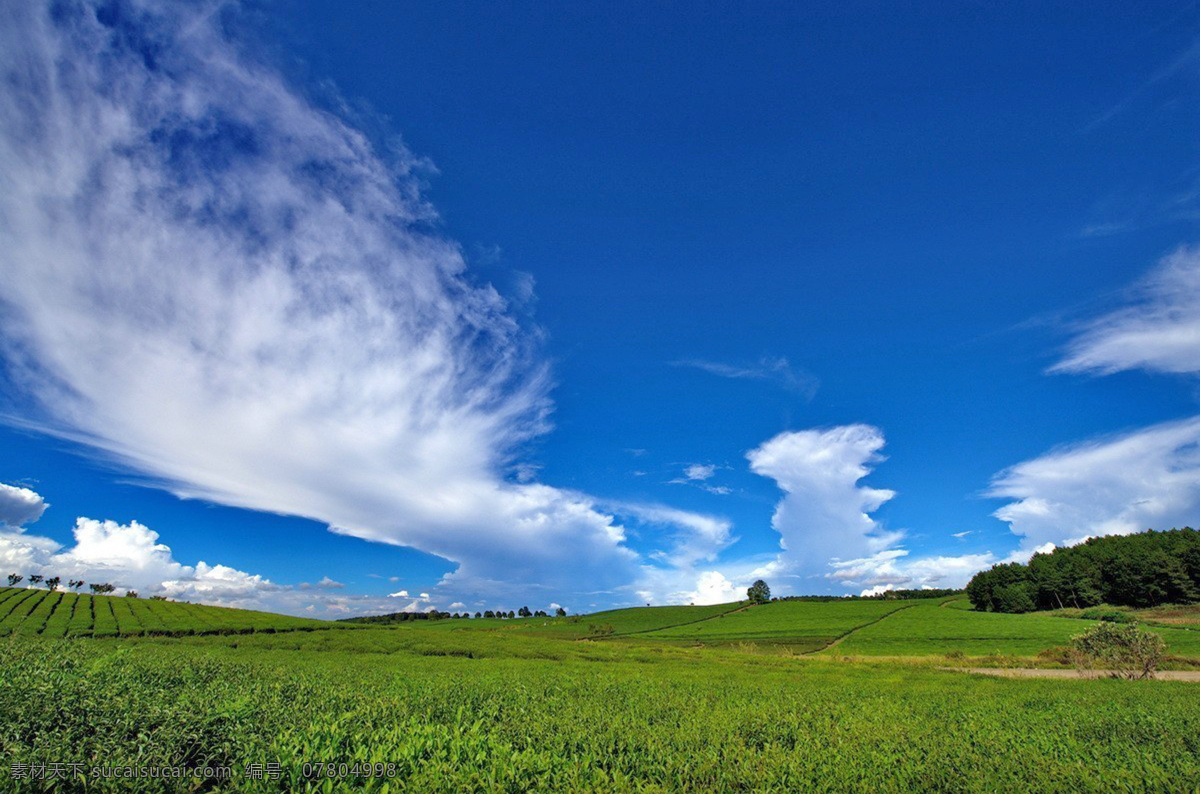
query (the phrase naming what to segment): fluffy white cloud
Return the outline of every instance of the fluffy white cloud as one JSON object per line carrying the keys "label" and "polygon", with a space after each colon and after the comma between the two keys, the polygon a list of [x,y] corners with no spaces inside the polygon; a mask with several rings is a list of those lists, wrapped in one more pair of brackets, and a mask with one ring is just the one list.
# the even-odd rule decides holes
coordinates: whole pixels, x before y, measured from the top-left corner
{"label": "fluffy white cloud", "polygon": [[201,561],[192,566],[177,562],[170,548],[161,542],[158,533],[135,521],[125,524],[79,517],[73,529],[74,544],[68,548],[48,538],[12,530],[0,530],[0,573],[37,574],[81,579],[90,583],[109,582],[121,591],[136,590],[144,596],[162,595],[172,599],[319,617],[345,616],[393,611],[386,600],[369,596],[341,594],[339,584],[326,577],[317,587],[301,588],[278,584],[258,574],[253,574],[222,564],[211,564]]}
{"label": "fluffy white cloud", "polygon": [[870,586],[873,593],[894,589],[943,588],[962,588],[976,572],[1001,561],[991,552],[953,556],[939,555],[909,559],[909,551],[905,549],[891,549],[863,558],[831,563],[832,570],[826,577],[847,585]]}
{"label": "fluffy white cloud", "polygon": [[430,232],[435,216],[418,191],[420,161],[401,149],[379,154],[361,133],[311,103],[231,42],[207,5],[137,2],[124,4],[119,22],[97,4],[16,3],[0,30],[0,265],[5,275],[2,329],[13,375],[42,411],[34,418],[44,430],[97,447],[180,496],[320,520],[348,536],[418,548],[459,564],[443,585],[453,593],[497,594],[538,588],[557,593],[613,588],[634,580],[638,557],[623,545],[626,531],[584,494],[505,479],[515,447],[546,428],[548,375],[536,357],[537,329],[521,328],[496,290],[472,280],[456,245]]}
{"label": "fluffy white cloud", "polygon": [[1067,355],[1050,371],[1108,374],[1123,370],[1140,369],[1171,373],[1200,373],[1200,250],[1182,248],[1167,256],[1135,289],[1128,304],[1089,322],[1078,337],[1070,343]]}
{"label": "fluffy white cloud", "polygon": [[745,598],[746,589],[737,587],[718,571],[707,571],[700,574],[696,581],[695,589],[687,594],[687,602],[699,605],[715,604],[732,602]]}
{"label": "fluffy white cloud", "polygon": [[1021,539],[1021,549],[1028,552],[1046,544],[1069,545],[1090,536],[1132,533],[1150,528],[1163,529],[1195,524],[1200,513],[1200,416],[1186,420],[1166,423],[1120,435],[1067,446],[1009,468],[995,478],[987,495],[1015,500],[995,512]]}
{"label": "fluffy white cloud", "polygon": [[869,515],[896,494],[892,491],[860,485],[860,481],[871,473],[873,465],[882,460],[883,433],[875,427],[857,424],[844,426],[782,433],[746,454],[754,473],[774,479],[785,495],[774,512],[771,524],[781,535],[781,560],[790,568],[807,572],[824,572],[828,563],[836,559],[862,557],[888,548],[901,539],[903,533],[886,531]]}
{"label": "fluffy white cloud", "polygon": [[711,478],[715,472],[716,466],[712,464],[692,464],[685,467],[684,472],[685,477],[689,480],[696,480],[703,481]]}
{"label": "fluffy white cloud", "polygon": [[48,505],[40,495],[27,488],[0,483],[0,529],[5,527],[12,528],[20,527],[38,520]]}

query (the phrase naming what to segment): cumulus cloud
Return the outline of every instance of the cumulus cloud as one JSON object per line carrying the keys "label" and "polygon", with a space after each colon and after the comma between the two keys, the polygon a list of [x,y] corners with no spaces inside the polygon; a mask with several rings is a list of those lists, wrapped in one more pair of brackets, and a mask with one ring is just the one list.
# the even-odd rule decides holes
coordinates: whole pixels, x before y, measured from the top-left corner
{"label": "cumulus cloud", "polygon": [[801,395],[810,400],[815,394],[819,386],[819,380],[810,373],[792,366],[786,358],[764,356],[754,363],[747,365],[738,365],[702,359],[685,359],[671,362],[672,366],[695,368],[707,373],[721,377],[733,379],[745,379],[772,382],[787,390]]}
{"label": "cumulus cloud", "polygon": [[1069,545],[1088,537],[1194,525],[1200,512],[1200,416],[1059,448],[1005,470],[995,477],[987,495],[1014,500],[994,512],[1021,538],[1021,549],[1028,552],[1046,544]]}
{"label": "cumulus cloud", "polygon": [[992,553],[914,557],[900,545],[905,533],[885,528],[870,514],[895,496],[894,491],[866,486],[860,483],[884,459],[880,453],[886,440],[879,428],[857,424],[824,429],[811,429],[780,434],[747,454],[753,472],[773,479],[786,494],[777,506],[771,523],[780,534],[782,550],[775,560],[760,566],[739,579],[776,576],[826,579],[844,587],[958,587],[965,584],[973,573],[998,561]]}
{"label": "cumulus cloud", "polygon": [[1051,368],[1051,372],[1083,372],[1109,374],[1124,370],[1139,369],[1168,373],[1200,373],[1200,251],[1184,247],[1165,257],[1152,272],[1133,289],[1126,304],[1087,323],[1069,346],[1066,356]]}
{"label": "cumulus cloud", "polygon": [[409,594],[407,590],[401,590],[394,593],[390,593],[388,597],[395,598],[408,598]]}
{"label": "cumulus cloud", "polygon": [[21,527],[38,520],[48,506],[44,499],[37,493],[27,488],[0,483],[0,529]]}
{"label": "cumulus cloud", "polygon": [[893,491],[865,486],[859,483],[882,458],[883,434],[878,428],[856,424],[824,429],[815,429],[782,433],[746,454],[753,472],[775,480],[785,494],[773,514],[772,525],[781,535],[782,558],[790,567],[809,572],[823,571],[831,560],[849,557],[860,557],[888,548],[901,539],[902,533],[885,530],[870,514],[896,495]]}
{"label": "cumulus cloud", "polygon": [[125,525],[114,521],[78,517],[73,528],[73,545],[66,546],[46,537],[11,529],[0,530],[0,573],[37,574],[115,585],[118,592],[136,590],[144,596],[159,595],[178,600],[319,617],[344,616],[388,611],[385,600],[370,596],[341,594],[341,585],[326,577],[315,586],[293,587],[223,564],[200,561],[193,566],[179,562],[157,532],[134,520]]}
{"label": "cumulus cloud", "polygon": [[436,217],[419,193],[419,160],[403,149],[380,154],[360,132],[307,100],[227,37],[236,7],[130,1],[120,5],[15,3],[0,31],[0,265],[5,273],[1,332],[23,415],[38,428],[98,448],[177,495],[318,520],[349,536],[421,549],[457,564],[442,585],[451,593],[494,594],[541,588],[559,592],[616,587],[637,577],[638,556],[623,545],[626,530],[588,496],[534,482],[509,482],[515,449],[547,428],[549,376],[537,353],[538,331],[517,322],[496,290],[473,280],[456,245],[435,234]]}

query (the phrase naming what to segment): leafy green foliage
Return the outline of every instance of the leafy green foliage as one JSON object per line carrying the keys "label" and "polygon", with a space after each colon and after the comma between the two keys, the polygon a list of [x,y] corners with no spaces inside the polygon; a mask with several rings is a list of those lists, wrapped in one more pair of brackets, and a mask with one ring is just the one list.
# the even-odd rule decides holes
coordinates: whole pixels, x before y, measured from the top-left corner
{"label": "leafy green foliage", "polygon": [[[614,642],[574,643],[518,633],[451,631],[427,623],[405,627],[232,637],[144,638],[88,642],[57,642],[32,638],[5,642],[0,678],[0,779],[11,792],[43,790],[8,777],[12,764],[54,761],[115,766],[228,765],[241,774],[249,763],[279,763],[281,779],[254,781],[241,777],[219,790],[262,792],[452,792],[599,791],[608,792],[806,791],[1087,792],[1180,790],[1180,782],[1200,779],[1200,699],[1180,696],[1179,685],[1152,682],[1135,688],[1108,681],[1007,681],[906,666],[775,659],[721,651]],[[332,781],[304,777],[304,763],[395,763],[395,778]],[[168,792],[197,790],[194,780],[88,780],[86,790],[97,792]],[[85,790],[84,780],[60,784],[59,790]]]}
{"label": "leafy green foliage", "polygon": [[756,580],[748,589],[747,594],[748,600],[753,604],[764,604],[769,602],[771,597],[771,592],[769,587],[763,579]]}
{"label": "leafy green foliage", "polygon": [[1152,676],[1166,653],[1166,644],[1160,635],[1145,630],[1134,624],[1119,625],[1109,622],[1101,622],[1071,640],[1071,648],[1081,669],[1090,670],[1100,666],[1112,671],[1116,677],[1132,680],[1141,680]]}
{"label": "leafy green foliage", "polygon": [[999,565],[977,574],[968,585],[967,594],[975,608],[982,611],[1011,612],[1089,607],[1103,603],[1142,608],[1170,603],[1183,604],[1200,602],[1200,531],[1186,528],[1163,532],[1149,531],[1132,535],[1097,537],[1072,547],[1054,549],[1051,553],[1034,555],[1028,564],[1011,563]]}

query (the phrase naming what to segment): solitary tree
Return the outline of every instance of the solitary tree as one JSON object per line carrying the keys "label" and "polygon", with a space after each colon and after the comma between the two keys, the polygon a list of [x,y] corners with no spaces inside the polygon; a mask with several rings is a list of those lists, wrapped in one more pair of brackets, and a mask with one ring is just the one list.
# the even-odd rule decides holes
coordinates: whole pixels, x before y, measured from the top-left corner
{"label": "solitary tree", "polygon": [[481,613],[478,611],[476,611],[474,615],[475,618],[477,619],[482,617]]}
{"label": "solitary tree", "polygon": [[58,576],[51,578],[45,579],[45,583],[49,590],[54,591],[57,589],[61,582],[61,578]]}
{"label": "solitary tree", "polygon": [[7,579],[9,586],[14,586],[24,579],[24,577],[20,575],[14,574],[9,574]]}
{"label": "solitary tree", "polygon": [[508,613],[507,617],[511,619],[515,617],[515,616],[514,612],[510,610]]}
{"label": "solitary tree", "polygon": [[770,598],[770,589],[766,582],[760,579],[754,582],[752,586],[747,590],[747,594],[750,601],[755,604],[763,604],[769,602]]}
{"label": "solitary tree", "polygon": [[556,608],[556,617],[565,617],[567,614],[566,610],[562,606]]}
{"label": "solitary tree", "polygon": [[42,582],[44,578],[42,575],[38,575],[34,574],[29,576],[29,582],[34,585],[38,584]]}

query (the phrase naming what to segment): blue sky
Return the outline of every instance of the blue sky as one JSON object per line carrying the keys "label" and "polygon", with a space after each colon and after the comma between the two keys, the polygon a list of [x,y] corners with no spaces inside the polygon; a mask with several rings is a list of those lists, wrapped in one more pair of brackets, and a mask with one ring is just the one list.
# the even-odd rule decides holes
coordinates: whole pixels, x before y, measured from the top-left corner
{"label": "blue sky", "polygon": [[567,607],[730,598],[760,574],[779,592],[810,593],[962,584],[977,568],[1091,535],[1192,523],[1200,511],[1196,373],[1200,368],[1200,254],[1193,253],[1199,191],[1200,14],[1194,4],[1072,6],[935,4],[903,12],[888,4],[684,8],[673,4],[287,3],[146,11],[136,2],[24,10],[5,38],[3,255],[4,408],[0,564],[66,570],[184,597],[324,614],[406,608]]}

